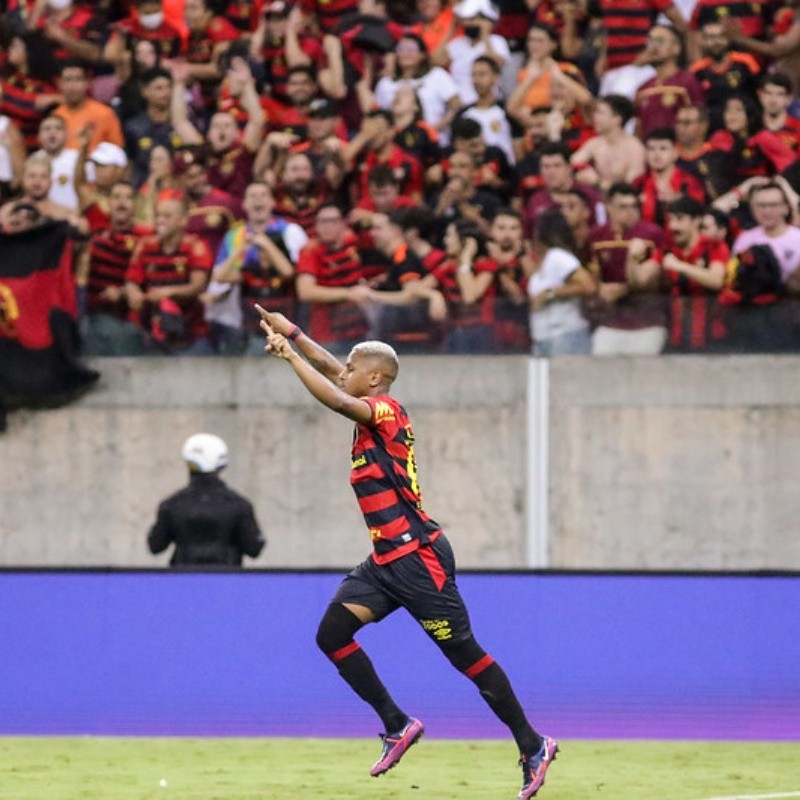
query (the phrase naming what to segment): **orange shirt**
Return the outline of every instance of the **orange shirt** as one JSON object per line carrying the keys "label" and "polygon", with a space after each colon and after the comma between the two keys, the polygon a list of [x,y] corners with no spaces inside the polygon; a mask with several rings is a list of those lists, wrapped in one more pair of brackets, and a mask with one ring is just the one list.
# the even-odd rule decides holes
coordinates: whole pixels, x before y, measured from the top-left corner
{"label": "orange shirt", "polygon": [[[548,71],[538,76],[533,82],[526,93],[524,99],[524,105],[528,108],[533,109],[550,106],[551,104],[551,97],[552,73]],[[525,79],[525,70],[521,70],[518,76],[518,83]]]}
{"label": "orange shirt", "polygon": [[422,38],[426,45],[430,54],[434,53],[437,48],[444,42],[448,41],[454,28],[455,16],[452,6],[447,5],[429,24],[423,24]]}
{"label": "orange shirt", "polygon": [[93,126],[88,150],[89,154],[100,142],[107,141],[124,148],[124,139],[119,119],[110,107],[91,98],[87,98],[81,107],[76,109],[70,109],[64,104],[59,105],[53,112],[66,121],[67,129],[67,139],[65,147],[69,148],[80,149],[78,134],[87,125]]}

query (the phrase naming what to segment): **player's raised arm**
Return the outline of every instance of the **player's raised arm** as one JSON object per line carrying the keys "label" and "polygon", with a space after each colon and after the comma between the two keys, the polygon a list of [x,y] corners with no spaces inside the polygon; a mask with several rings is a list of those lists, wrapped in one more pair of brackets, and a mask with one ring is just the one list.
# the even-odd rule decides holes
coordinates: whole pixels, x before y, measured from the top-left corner
{"label": "player's raised arm", "polygon": [[331,381],[336,382],[344,369],[344,365],[323,347],[308,336],[295,324],[282,314],[275,312],[268,312],[256,303],[255,307],[264,322],[275,332],[294,342],[307,361],[319,372]]}
{"label": "player's raised arm", "polygon": [[319,371],[295,351],[287,337],[273,330],[267,321],[263,320],[259,323],[267,336],[267,351],[290,364],[301,381],[311,394],[320,402],[332,410],[356,422],[365,424],[372,420],[372,407],[366,401],[353,396],[344,391],[335,383]]}

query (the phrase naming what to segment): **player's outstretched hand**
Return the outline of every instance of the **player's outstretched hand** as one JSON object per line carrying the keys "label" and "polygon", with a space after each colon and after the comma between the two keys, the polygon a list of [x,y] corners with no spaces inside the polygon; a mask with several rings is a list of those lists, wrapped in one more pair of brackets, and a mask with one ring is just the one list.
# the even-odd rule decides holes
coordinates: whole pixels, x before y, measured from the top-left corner
{"label": "player's outstretched hand", "polygon": [[265,347],[265,351],[285,360],[288,360],[294,353],[293,349],[290,344],[287,338],[272,328],[269,321],[270,314],[257,304],[255,306],[262,318],[260,326],[266,335],[267,339],[267,343]]}
{"label": "player's outstretched hand", "polygon": [[263,322],[266,322],[273,331],[284,336],[288,336],[296,326],[289,319],[279,312],[268,312],[256,302],[255,307]]}

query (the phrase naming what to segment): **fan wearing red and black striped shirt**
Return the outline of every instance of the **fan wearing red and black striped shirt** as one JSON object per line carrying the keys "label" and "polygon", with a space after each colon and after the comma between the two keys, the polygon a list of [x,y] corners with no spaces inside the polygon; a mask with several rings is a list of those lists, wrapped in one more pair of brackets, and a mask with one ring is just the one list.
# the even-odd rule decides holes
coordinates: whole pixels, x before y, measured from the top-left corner
{"label": "fan wearing red and black striped shirt", "polygon": [[140,323],[150,332],[154,348],[169,352],[190,355],[210,355],[214,353],[208,340],[208,328],[199,296],[205,288],[213,265],[213,256],[205,243],[198,236],[186,232],[187,208],[185,199],[177,192],[163,193],[156,207],[156,234],[142,238],[133,254],[126,276],[126,293],[131,310],[138,316]]}
{"label": "fan wearing red and black striped shirt", "polygon": [[401,607],[408,611],[455,668],[472,680],[495,715],[508,726],[521,752],[524,784],[518,797],[525,800],[535,794],[559,748],[555,740],[539,735],[531,726],[502,667],[477,643],[471,628],[468,612],[455,581],[455,560],[451,546],[441,528],[423,509],[415,453],[415,437],[406,409],[389,393],[400,368],[395,350],[383,342],[361,342],[351,349],[345,366],[285,317],[260,310],[269,352],[287,362],[307,391],[323,405],[355,423],[351,460],[351,482],[373,544],[373,552],[342,581],[321,621],[316,642],[351,688],[374,709],[385,727],[382,753],[369,772],[374,778],[392,769],[425,731],[421,720],[410,717],[393,700],[368,657],[353,637],[365,624],[380,621]]}
{"label": "fan wearing red and black striped shirt", "polygon": [[79,280],[86,287],[86,312],[85,325],[82,329],[83,351],[85,355],[139,355],[144,348],[141,328],[129,320],[130,311],[125,292],[125,280],[133,251],[142,237],[152,234],[152,228],[134,223],[135,193],[133,185],[126,181],[118,181],[111,187],[108,199],[108,226],[92,233],[88,246],[83,252],[79,268]]}

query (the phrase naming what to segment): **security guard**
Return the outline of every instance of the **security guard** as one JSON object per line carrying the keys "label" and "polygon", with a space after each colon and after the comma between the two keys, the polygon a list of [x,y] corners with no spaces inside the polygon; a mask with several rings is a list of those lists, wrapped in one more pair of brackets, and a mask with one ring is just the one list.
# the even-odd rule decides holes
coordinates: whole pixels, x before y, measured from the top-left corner
{"label": "security guard", "polygon": [[182,455],[190,470],[190,482],[187,486],[163,501],[159,506],[157,519],[148,535],[148,546],[153,555],[162,552],[172,543],[176,545],[169,564],[174,567],[191,566],[241,566],[244,554],[254,558],[260,554],[266,542],[255,517],[252,503],[229,488],[219,477],[219,473],[228,463],[228,447],[220,437],[207,433],[198,433],[188,438],[182,447]]}

